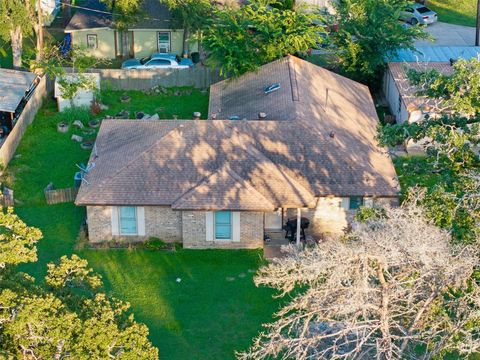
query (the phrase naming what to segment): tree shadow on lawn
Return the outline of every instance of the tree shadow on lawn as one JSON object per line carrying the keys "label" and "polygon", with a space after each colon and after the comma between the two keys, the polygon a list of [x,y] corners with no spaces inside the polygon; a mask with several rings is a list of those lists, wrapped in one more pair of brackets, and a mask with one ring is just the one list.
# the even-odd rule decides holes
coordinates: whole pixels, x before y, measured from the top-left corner
{"label": "tree shadow on lawn", "polygon": [[272,320],[272,314],[278,309],[279,303],[271,297],[273,293],[270,289],[255,287],[252,280],[253,276],[252,270],[256,270],[263,262],[260,251],[236,250],[181,250],[177,252],[169,252],[137,250],[108,250],[83,250],[79,254],[87,259],[91,266],[103,276],[107,290],[113,295],[130,302],[136,318],[150,328],[150,339],[160,350],[161,359],[233,359],[235,350],[246,349],[261,329],[261,324]]}

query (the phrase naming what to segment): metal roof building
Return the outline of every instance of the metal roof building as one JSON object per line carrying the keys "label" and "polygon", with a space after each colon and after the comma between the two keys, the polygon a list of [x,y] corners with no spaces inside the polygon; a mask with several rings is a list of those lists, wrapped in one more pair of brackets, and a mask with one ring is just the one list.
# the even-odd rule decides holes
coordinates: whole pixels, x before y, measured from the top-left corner
{"label": "metal roof building", "polygon": [[389,62],[448,62],[452,59],[465,59],[480,58],[480,47],[470,46],[419,46],[414,50],[406,49],[402,49],[388,59]]}
{"label": "metal roof building", "polygon": [[33,73],[21,71],[0,68],[0,112],[15,113],[23,98],[34,88],[37,75]]}

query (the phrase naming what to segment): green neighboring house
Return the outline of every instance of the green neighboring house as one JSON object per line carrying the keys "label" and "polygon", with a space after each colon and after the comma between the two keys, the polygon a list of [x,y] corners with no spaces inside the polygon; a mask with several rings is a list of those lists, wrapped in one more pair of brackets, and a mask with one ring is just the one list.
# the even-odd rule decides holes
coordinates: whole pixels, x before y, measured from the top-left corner
{"label": "green neighboring house", "polygon": [[[92,55],[99,58],[110,59],[121,57],[127,58],[131,57],[140,58],[148,56],[154,53],[173,53],[181,56],[184,51],[183,46],[184,29],[171,29],[171,14],[168,8],[156,0],[145,0],[142,5],[142,11],[137,22],[131,25],[124,32],[116,29],[114,20],[105,5],[98,0],[90,0],[85,4],[84,9],[77,10],[65,29],[65,33],[71,34],[73,45],[87,48]],[[197,51],[199,45],[191,43],[189,51]]]}

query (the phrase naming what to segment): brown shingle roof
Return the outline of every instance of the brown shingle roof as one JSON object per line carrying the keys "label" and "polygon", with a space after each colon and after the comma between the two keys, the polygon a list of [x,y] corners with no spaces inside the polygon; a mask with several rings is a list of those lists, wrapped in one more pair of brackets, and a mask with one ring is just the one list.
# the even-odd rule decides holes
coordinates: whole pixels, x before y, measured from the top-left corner
{"label": "brown shingle roof", "polygon": [[[308,68],[296,73],[297,82],[303,86],[296,89],[302,107],[292,106],[287,93],[271,93],[281,100],[276,115],[287,114],[294,108],[295,117],[284,117],[277,121],[187,120],[104,120],[96,142],[96,152],[89,161],[95,165],[82,184],[76,202],[80,205],[170,205],[177,209],[220,209],[265,211],[280,207],[314,207],[315,197],[332,195],[341,196],[396,196],[398,192],[395,170],[389,156],[375,142],[377,118],[374,106],[367,88],[298,59],[292,58],[296,66]],[[247,112],[261,102],[244,98],[247,106],[238,106]],[[309,78],[314,80],[308,90],[304,87]],[[285,69],[286,62],[292,59],[275,62]],[[272,64],[268,64],[268,73],[273,74]],[[328,92],[328,101],[324,96]]]}

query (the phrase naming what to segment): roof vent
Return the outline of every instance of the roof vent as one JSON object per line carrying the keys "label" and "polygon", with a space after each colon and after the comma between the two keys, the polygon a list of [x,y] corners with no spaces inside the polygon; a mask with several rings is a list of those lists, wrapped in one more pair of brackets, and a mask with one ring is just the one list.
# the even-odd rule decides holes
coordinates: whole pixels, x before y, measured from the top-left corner
{"label": "roof vent", "polygon": [[216,119],[217,117],[217,113],[212,113],[211,115],[211,119]]}
{"label": "roof vent", "polygon": [[335,138],[335,134],[334,131],[330,131],[329,135],[331,139],[332,138]]}
{"label": "roof vent", "polygon": [[258,119],[266,119],[267,115],[265,112],[262,112],[258,113]]}
{"label": "roof vent", "polygon": [[264,93],[267,94],[269,94],[276,91],[280,89],[281,86],[280,83],[275,83],[268,86],[264,89]]}
{"label": "roof vent", "polygon": [[194,112],[193,115],[193,120],[199,120],[201,116],[201,113],[199,112]]}
{"label": "roof vent", "polygon": [[236,115],[232,115],[234,116],[231,116],[227,119],[232,120],[240,120],[240,117]]}

